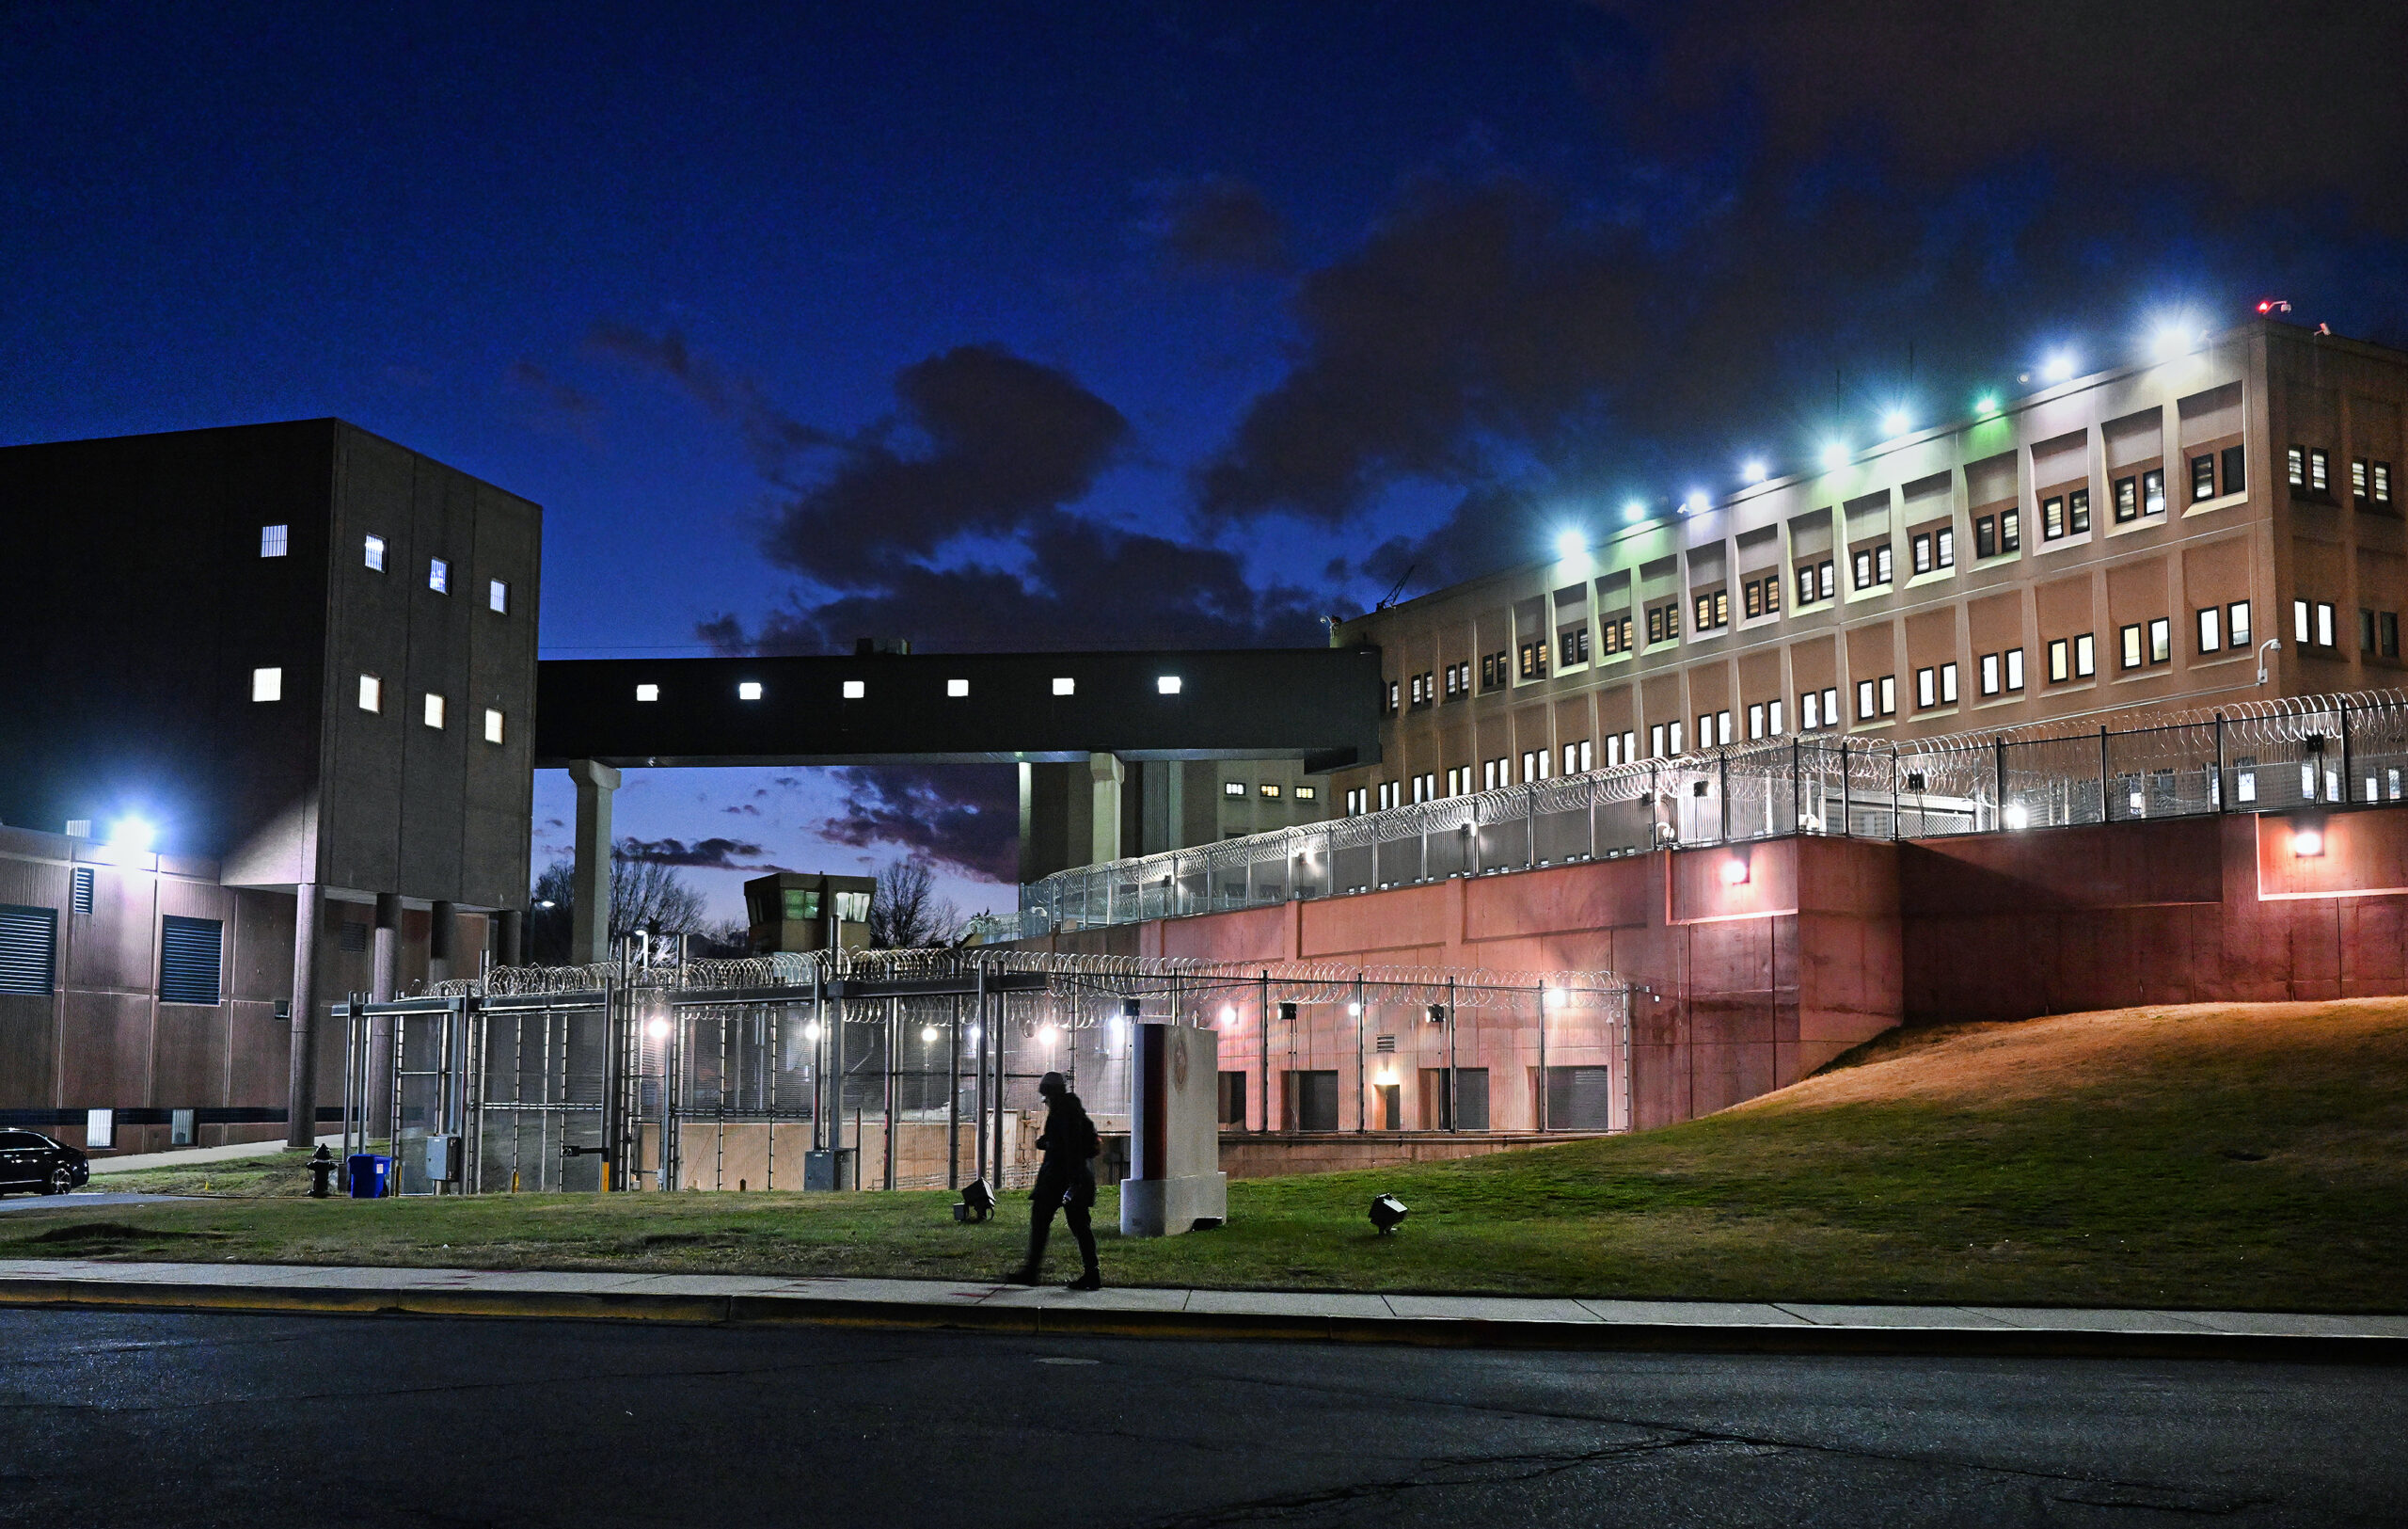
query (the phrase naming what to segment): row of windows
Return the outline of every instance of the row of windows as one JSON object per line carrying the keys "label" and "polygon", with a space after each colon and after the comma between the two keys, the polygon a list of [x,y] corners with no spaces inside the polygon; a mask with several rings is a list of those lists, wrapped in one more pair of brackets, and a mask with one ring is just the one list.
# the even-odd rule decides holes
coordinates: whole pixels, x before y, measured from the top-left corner
{"label": "row of windows", "polygon": [[[281,701],[282,668],[275,666],[255,668],[252,675],[251,698],[255,703],[274,703]],[[359,676],[356,696],[358,709],[373,713],[383,712],[382,677],[365,672]],[[441,693],[422,692],[421,719],[426,727],[440,730],[447,726],[447,700]],[[504,712],[488,707],[483,713],[483,737],[488,743],[500,744],[504,739]]]}
{"label": "row of windows", "polygon": [[[1261,798],[1274,800],[1281,798],[1287,789],[1278,782],[1263,782],[1257,785],[1256,789]],[[1243,799],[1248,795],[1247,783],[1236,780],[1226,780],[1223,784],[1225,797]],[[1293,787],[1293,798],[1299,801],[1311,801],[1317,799],[1318,791],[1317,787],[1307,784],[1301,784]]]}
{"label": "row of windows", "polygon": [[[271,524],[261,527],[260,554],[261,558],[281,558],[290,554],[290,525]],[[364,535],[363,553],[365,566],[372,571],[387,571],[388,549],[385,538],[373,534]],[[449,594],[451,565],[448,559],[431,558],[428,565],[427,586],[436,593]],[[510,592],[507,581],[497,579],[488,581],[488,608],[496,613],[508,613]]]}

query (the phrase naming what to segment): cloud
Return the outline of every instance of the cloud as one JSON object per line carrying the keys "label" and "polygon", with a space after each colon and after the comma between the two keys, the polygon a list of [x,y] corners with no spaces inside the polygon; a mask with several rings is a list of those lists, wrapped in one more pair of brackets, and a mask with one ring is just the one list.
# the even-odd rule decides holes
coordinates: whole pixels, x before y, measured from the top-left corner
{"label": "cloud", "polygon": [[736,423],[757,467],[767,475],[778,477],[798,454],[843,444],[841,438],[798,421],[773,405],[753,379],[731,375],[691,348],[683,334],[672,329],[656,336],[632,326],[608,322],[596,326],[586,342],[590,351],[657,373],[673,380],[713,415]]}
{"label": "cloud", "polygon": [[1760,116],[1768,151],[1792,165],[1873,140],[1898,169],[1929,182],[1950,182],[2042,149],[2130,183],[2136,177],[2189,181],[2233,206],[2337,201],[2393,235],[2408,231],[2408,112],[2401,108],[2399,62],[2408,56],[2408,8],[2347,0],[2214,0],[2186,7],[2119,0],[2046,0],[2020,6],[1940,7],[1914,0],[1839,0],[1808,8],[1767,0],[1703,0],[1685,6],[1604,3],[1653,46],[1644,89],[1624,94],[1621,113],[1667,150],[1702,117],[1738,108]]}
{"label": "cloud", "polygon": [[1138,225],[1140,235],[1158,249],[1170,269],[1185,275],[1261,274],[1283,272],[1289,264],[1286,221],[1253,183],[1232,176],[1216,175],[1155,183],[1144,191],[1149,206]]}
{"label": "cloud", "polygon": [[630,837],[618,841],[613,852],[616,858],[671,866],[727,869],[770,868],[752,864],[764,852],[761,845],[721,837],[710,837],[689,843],[673,837],[648,841]]}
{"label": "cloud", "polygon": [[1019,821],[1016,775],[1008,766],[895,766],[872,769],[846,767],[832,772],[845,796],[839,811],[820,823],[818,833],[832,842],[857,848],[891,843],[940,862],[977,880],[1007,884],[1017,879]]}

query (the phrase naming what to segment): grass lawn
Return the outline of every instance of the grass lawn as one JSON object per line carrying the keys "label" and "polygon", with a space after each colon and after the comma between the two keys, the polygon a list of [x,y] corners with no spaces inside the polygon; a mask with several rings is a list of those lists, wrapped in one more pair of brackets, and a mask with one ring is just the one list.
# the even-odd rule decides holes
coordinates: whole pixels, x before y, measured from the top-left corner
{"label": "grass lawn", "polygon": [[[1210,1233],[1140,1242],[1101,1231],[1106,1280],[1124,1284],[1693,1298],[2144,1305],[2346,1311],[2408,1311],[2408,998],[2321,1004],[2199,1005],[1891,1033],[1799,1085],[1720,1114],[1654,1132],[1437,1165],[1231,1184],[1229,1225]],[[164,1206],[21,1210],[0,1218],[0,1255],[914,1276],[985,1281],[1014,1266],[1026,1228],[1026,1196],[1011,1195],[996,1222],[956,1226],[946,1193],[536,1196],[386,1202],[307,1201],[299,1154],[247,1163],[108,1177],[105,1187],[222,1189],[241,1197]],[[1413,1215],[1393,1237],[1374,1237],[1363,1211],[1380,1190],[1398,1193]],[[1107,1190],[1097,1210],[1099,1231],[1117,1224],[1117,1196]],[[1076,1256],[1057,1231],[1053,1267],[1067,1278]]]}

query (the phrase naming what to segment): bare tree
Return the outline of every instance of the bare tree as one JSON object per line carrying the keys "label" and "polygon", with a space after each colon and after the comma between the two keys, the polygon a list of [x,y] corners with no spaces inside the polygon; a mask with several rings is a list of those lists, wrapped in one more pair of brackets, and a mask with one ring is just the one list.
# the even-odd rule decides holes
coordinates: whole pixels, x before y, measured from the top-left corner
{"label": "bare tree", "polygon": [[871,947],[893,949],[958,944],[965,919],[954,902],[935,897],[932,872],[926,859],[913,858],[891,862],[878,872],[869,916]]}
{"label": "bare tree", "polygon": [[626,852],[633,840],[622,840],[612,853],[610,933],[613,940],[637,932],[674,934],[698,932],[705,922],[703,897],[686,883],[676,868],[652,860],[638,859]]}

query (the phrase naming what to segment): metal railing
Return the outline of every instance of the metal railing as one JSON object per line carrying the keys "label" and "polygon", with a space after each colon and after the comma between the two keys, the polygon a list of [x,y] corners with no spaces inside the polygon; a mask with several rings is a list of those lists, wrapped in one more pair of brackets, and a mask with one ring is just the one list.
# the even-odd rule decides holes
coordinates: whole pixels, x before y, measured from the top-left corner
{"label": "metal railing", "polygon": [[1890,742],[1820,732],[1745,742],[1059,872],[1022,887],[1019,915],[986,919],[976,932],[990,941],[1379,890],[1459,877],[1523,870],[1672,848],[1743,842],[1801,834],[1906,838],[2205,815],[2408,802],[2408,692],[2388,691],[2245,703],[2214,710],[2128,711],[2086,726],[2050,725]]}

